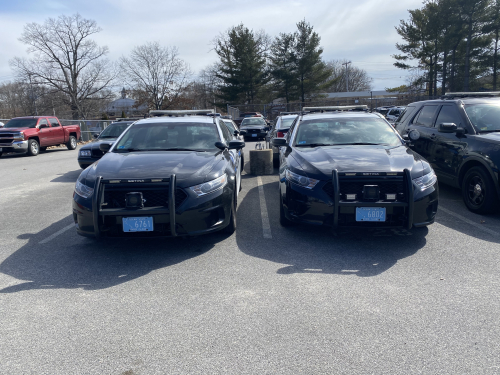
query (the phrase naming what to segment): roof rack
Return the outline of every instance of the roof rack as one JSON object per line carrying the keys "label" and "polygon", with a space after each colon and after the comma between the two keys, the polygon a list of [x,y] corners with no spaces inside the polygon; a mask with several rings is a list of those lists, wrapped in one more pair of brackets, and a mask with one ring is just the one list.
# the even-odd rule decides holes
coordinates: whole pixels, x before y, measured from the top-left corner
{"label": "roof rack", "polygon": [[449,99],[473,97],[496,97],[500,96],[500,92],[496,91],[498,92],[453,92],[445,93],[442,97],[442,99]]}
{"label": "roof rack", "polygon": [[303,107],[303,112],[309,112],[307,113],[315,112],[319,112],[324,113],[322,112],[343,111],[368,111],[368,106],[366,105],[352,105],[350,106],[335,106],[313,107]]}
{"label": "roof rack", "polygon": [[163,116],[177,117],[188,116],[202,115],[203,116],[211,115],[215,115],[215,110],[213,109],[208,109],[206,110],[150,110],[150,116],[156,117]]}

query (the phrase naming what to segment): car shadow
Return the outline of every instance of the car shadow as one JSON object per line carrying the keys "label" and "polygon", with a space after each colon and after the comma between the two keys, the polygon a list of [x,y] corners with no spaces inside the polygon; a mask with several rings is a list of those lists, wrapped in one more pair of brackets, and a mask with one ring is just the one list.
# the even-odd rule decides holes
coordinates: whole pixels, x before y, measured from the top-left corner
{"label": "car shadow", "polygon": [[11,255],[0,264],[0,272],[24,282],[1,289],[0,293],[14,293],[28,290],[49,289],[73,289],[96,290],[110,288],[144,276],[155,270],[169,267],[200,255],[210,250],[218,243],[226,239],[227,235],[220,232],[186,239],[179,238],[163,239],[104,239],[99,241],[78,236],[73,228],[60,235],[64,238],[57,237],[46,243],[39,243],[73,222],[69,215],[38,233],[27,233],[19,236],[20,239],[28,239],[27,243]]}
{"label": "car shadow", "polygon": [[51,180],[51,182],[68,183],[76,183],[77,180],[81,173],[82,173],[83,169],[76,169],[78,170],[69,171],[63,174],[61,174],[57,177]]}
{"label": "car shadow", "polygon": [[409,231],[402,229],[341,229],[334,232],[332,228],[303,225],[298,225],[287,228],[281,227],[279,223],[279,199],[277,182],[272,182],[264,185],[267,209],[271,226],[272,239],[263,239],[262,221],[259,205],[254,203],[259,201],[259,195],[258,188],[251,189],[239,204],[237,215],[239,222],[246,222],[253,221],[252,225],[240,225],[236,233],[237,244],[240,250],[248,255],[285,265],[277,270],[278,274],[287,275],[295,273],[324,273],[329,274],[356,275],[360,277],[376,276],[390,269],[401,259],[411,256],[426,245],[427,228],[420,228]]}

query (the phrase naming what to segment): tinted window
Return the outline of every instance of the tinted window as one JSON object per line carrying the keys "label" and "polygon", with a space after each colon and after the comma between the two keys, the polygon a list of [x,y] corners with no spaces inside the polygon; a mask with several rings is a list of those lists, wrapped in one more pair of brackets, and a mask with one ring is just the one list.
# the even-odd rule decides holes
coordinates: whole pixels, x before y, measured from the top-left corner
{"label": "tinted window", "polygon": [[292,117],[288,118],[281,118],[281,120],[277,126],[276,128],[279,129],[290,128],[290,127],[295,119],[297,117]]}
{"label": "tinted window", "polygon": [[453,106],[443,106],[440,111],[436,121],[436,124],[447,123],[454,123],[458,126],[462,125],[461,124],[460,116],[457,112],[456,108]]}
{"label": "tinted window", "polygon": [[46,119],[40,119],[39,124],[40,125],[47,125],[48,127],[48,123]]}
{"label": "tinted window", "polygon": [[255,118],[246,118],[242,121],[241,125],[243,126],[254,125],[266,125],[266,123],[262,118],[258,117],[253,117]]}
{"label": "tinted window", "polygon": [[428,127],[432,127],[433,125],[433,120],[436,113],[436,111],[438,107],[437,105],[428,105],[424,106],[414,123],[418,125]]}
{"label": "tinted window", "polygon": [[57,119],[53,118],[49,119],[49,121],[51,125],[51,127],[56,127],[60,126],[60,125]]}
{"label": "tinted window", "polygon": [[227,145],[233,138],[232,134],[231,134],[226,125],[222,120],[221,122],[220,120],[219,125],[223,134],[224,139],[226,142]]}
{"label": "tinted window", "polygon": [[110,125],[105,129],[103,131],[100,135],[99,138],[116,138],[120,136],[128,127],[131,123],[117,123],[119,124],[114,124]]}
{"label": "tinted window", "polygon": [[220,141],[220,137],[216,125],[212,123],[172,123],[150,123],[136,124],[127,129],[123,136],[117,144],[114,152],[154,151],[184,149],[203,151],[208,151],[217,150],[214,143]]}
{"label": "tinted window", "polygon": [[13,119],[7,122],[4,127],[7,128],[18,128],[16,127],[23,128],[35,128],[37,123],[38,119],[34,118],[35,119],[32,118],[28,119]]}
{"label": "tinted window", "polygon": [[396,146],[401,145],[401,141],[391,126],[385,120],[378,118],[357,118],[343,117],[341,118],[325,118],[306,120],[302,121],[298,129],[294,144],[298,147],[305,147],[309,145],[318,144],[332,145],[365,143],[370,144],[376,144]]}
{"label": "tinted window", "polygon": [[465,111],[471,122],[476,128],[480,132],[496,131],[500,131],[500,105],[496,104],[475,104],[471,105],[465,105]]}
{"label": "tinted window", "polygon": [[231,120],[224,120],[224,124],[226,125],[229,130],[231,134],[235,134],[233,133],[237,130],[236,129],[234,125]]}

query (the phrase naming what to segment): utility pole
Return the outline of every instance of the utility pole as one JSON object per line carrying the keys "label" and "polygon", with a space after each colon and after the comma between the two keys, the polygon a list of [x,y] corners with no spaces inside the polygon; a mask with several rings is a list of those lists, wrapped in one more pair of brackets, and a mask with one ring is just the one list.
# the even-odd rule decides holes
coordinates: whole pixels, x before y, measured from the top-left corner
{"label": "utility pole", "polygon": [[349,61],[344,63],[341,65],[345,65],[346,69],[346,92],[349,92],[348,81],[348,64],[351,64],[351,61]]}

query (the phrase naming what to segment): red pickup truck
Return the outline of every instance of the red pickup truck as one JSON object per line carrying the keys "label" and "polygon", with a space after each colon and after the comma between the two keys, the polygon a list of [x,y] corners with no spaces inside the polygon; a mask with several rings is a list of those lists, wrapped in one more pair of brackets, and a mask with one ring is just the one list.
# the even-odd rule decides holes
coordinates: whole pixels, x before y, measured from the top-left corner
{"label": "red pickup truck", "polygon": [[65,144],[69,150],[74,150],[77,146],[77,142],[80,138],[81,133],[79,125],[70,125],[62,126],[57,117],[47,116],[31,116],[14,118],[7,122],[3,128],[0,128],[0,156],[4,153],[22,153],[31,156],[35,156],[44,151],[47,147],[56,145]]}

